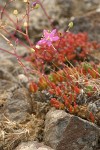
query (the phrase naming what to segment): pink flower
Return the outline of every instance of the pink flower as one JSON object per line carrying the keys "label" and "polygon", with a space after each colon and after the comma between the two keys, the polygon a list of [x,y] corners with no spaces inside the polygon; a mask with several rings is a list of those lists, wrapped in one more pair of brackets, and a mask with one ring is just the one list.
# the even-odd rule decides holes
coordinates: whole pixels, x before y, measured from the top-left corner
{"label": "pink flower", "polygon": [[55,29],[53,30],[51,31],[53,32],[49,32],[46,30],[43,31],[44,37],[36,44],[38,45],[47,44],[49,46],[53,45],[52,44],[52,42],[59,40],[59,37],[55,35],[56,33],[56,29]]}

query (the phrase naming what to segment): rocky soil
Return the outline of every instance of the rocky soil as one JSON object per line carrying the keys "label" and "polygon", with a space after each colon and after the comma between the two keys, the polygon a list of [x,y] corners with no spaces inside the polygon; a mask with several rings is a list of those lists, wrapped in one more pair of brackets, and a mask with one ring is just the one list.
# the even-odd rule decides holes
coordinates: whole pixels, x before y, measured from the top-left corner
{"label": "rocky soil", "polygon": [[[100,150],[100,119],[98,119],[98,124],[95,124],[81,118],[83,114],[79,116],[81,117],[71,115],[67,113],[62,110],[56,110],[50,107],[48,103],[48,94],[38,92],[35,96],[30,93],[28,89],[28,80],[24,72],[24,71],[18,63],[15,57],[7,53],[0,51],[0,150]],[[100,12],[100,0],[51,0],[53,1],[44,0],[44,5],[49,15],[54,26],[58,29],[62,31],[66,30],[68,22],[71,20],[75,23],[72,31],[76,33],[79,32],[88,32],[91,40],[100,41],[100,18],[99,20]],[[38,38],[40,38],[43,29],[49,29],[50,25],[48,24],[47,19],[40,8],[31,12],[30,19],[30,26],[29,30],[30,36],[33,41],[37,41]],[[98,118],[100,118],[100,97],[93,103],[89,103],[88,108],[93,109],[95,104],[95,109],[98,115]],[[13,16],[11,11],[17,7],[21,14],[24,9],[21,1],[15,1],[16,5],[14,4],[11,5],[11,9],[8,10],[12,18]],[[0,38],[0,47],[8,50],[12,52],[11,48],[1,36]],[[23,56],[27,54],[27,50],[21,46],[17,46],[17,53]],[[99,51],[93,54],[96,59],[100,60],[100,53]],[[29,66],[29,63],[24,62],[25,65]],[[0,5],[4,5],[3,4],[0,0]],[[14,31],[8,30],[12,33]],[[37,37],[33,36],[37,34]]]}

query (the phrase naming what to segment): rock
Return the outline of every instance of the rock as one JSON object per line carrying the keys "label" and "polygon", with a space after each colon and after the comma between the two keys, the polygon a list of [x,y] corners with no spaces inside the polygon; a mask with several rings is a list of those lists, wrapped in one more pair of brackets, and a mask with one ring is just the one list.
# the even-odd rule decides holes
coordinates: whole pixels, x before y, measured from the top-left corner
{"label": "rock", "polygon": [[23,74],[19,74],[18,77],[19,81],[24,84],[28,83],[28,78]]}
{"label": "rock", "polygon": [[[22,86],[18,84],[20,83],[14,82],[10,79],[13,79],[13,75],[11,78],[6,78],[8,80],[0,79],[0,108],[2,108],[0,115],[0,119],[4,119],[2,117],[3,114],[6,114],[4,115],[13,121],[17,121],[20,122],[24,120],[24,118],[25,120],[28,112],[29,114],[31,110],[31,106],[30,102],[31,100],[30,95],[27,89],[23,87],[20,87]],[[7,73],[6,72],[5,76],[2,76],[2,78],[4,77],[5,79],[6,75],[7,75],[7,77],[9,77]]]}
{"label": "rock", "polygon": [[95,40],[99,42],[100,40],[100,21],[99,17],[100,15],[100,11],[96,12],[97,11],[92,11],[94,12],[91,12],[82,16],[74,18],[75,19],[72,19],[74,23],[74,27],[70,30],[75,33],[82,32],[87,32],[89,36],[89,37],[91,40]]}
{"label": "rock", "polygon": [[32,95],[31,95],[33,99],[34,99],[39,102],[45,103],[49,102],[50,96],[50,94],[45,90],[41,91],[38,91]]}
{"label": "rock", "polygon": [[9,92],[13,92],[14,90],[18,88],[19,85],[16,83],[8,80],[2,79],[0,79],[0,89],[2,92],[3,93],[5,91]]}
{"label": "rock", "polygon": [[33,113],[37,115],[38,116],[43,117],[41,118],[45,118],[45,114],[47,113],[51,106],[49,104],[50,94],[45,90],[41,91],[37,91],[36,93],[31,93],[31,97],[32,103],[33,104],[32,107]]}
{"label": "rock", "polygon": [[100,1],[98,0],[93,1],[95,0],[81,0],[83,1],[77,0],[72,0],[73,6],[73,8],[71,9],[73,16],[80,16],[87,13],[88,12],[95,10],[99,7]]}
{"label": "rock", "polygon": [[91,123],[87,121],[86,121],[74,116],[71,120],[64,133],[63,136],[62,140],[60,141],[57,147],[57,150],[66,150],[64,149],[73,150],[71,149],[78,150],[96,150],[94,149],[98,148],[99,144],[98,142],[100,134],[100,129],[98,127]]}
{"label": "rock", "polygon": [[68,125],[71,118],[71,115],[68,114],[62,110],[53,110],[49,111],[46,115],[45,125],[44,134],[44,138],[45,144],[50,146],[55,149],[61,138],[63,133],[65,130],[67,125]]}
{"label": "rock", "polygon": [[94,102],[95,103],[90,102],[88,105],[89,112],[90,111],[94,113],[100,112],[100,99]]}
{"label": "rock", "polygon": [[53,111],[49,111],[46,116],[45,125],[44,138],[45,144],[46,144],[57,150],[92,150],[96,150],[99,146],[99,142],[98,144],[100,133],[100,129],[95,125],[94,124],[80,118],[79,117],[68,114],[65,112],[61,110],[51,110]]}
{"label": "rock", "polygon": [[10,120],[18,122],[22,122],[26,119],[28,114],[30,113],[31,109],[30,103],[31,99],[30,101],[30,96],[28,92],[25,88],[19,88],[13,91],[13,93],[12,97],[9,98],[9,100],[8,98],[5,106],[5,112],[4,112],[5,114]]}
{"label": "rock", "polygon": [[[61,17],[65,17],[63,16],[67,17],[73,15],[73,16],[82,15],[82,14],[90,11],[95,10],[99,7],[100,3],[100,1],[98,0],[81,0],[83,1],[75,0],[56,0],[58,1],[54,0],[50,1],[49,0],[45,0],[43,1],[43,5],[47,10],[47,11],[49,14],[52,13],[51,15],[51,17],[53,13],[53,15],[57,15],[58,16],[60,14]],[[16,1],[12,3],[10,3],[10,5],[12,9],[9,9],[10,12],[12,12],[12,10],[17,9],[19,13],[19,9],[21,13],[23,9],[24,8],[25,10],[25,6],[26,2],[25,4],[23,0],[22,2],[19,0],[17,1]],[[6,0],[5,0],[1,3],[0,4],[4,6],[5,2],[9,2]],[[33,0],[30,0],[30,6],[32,6]],[[23,8],[22,7],[23,4]],[[58,14],[56,14],[57,12]]]}
{"label": "rock", "polygon": [[97,122],[100,127],[100,110],[96,115],[97,119]]}
{"label": "rock", "polygon": [[15,68],[15,65],[8,59],[2,59],[2,61],[0,61],[0,69],[4,69],[5,67],[5,70],[11,73]]}
{"label": "rock", "polygon": [[[71,18],[75,18],[74,23],[75,24],[73,29],[76,33],[78,29],[78,32],[82,31],[87,32],[92,33],[91,38],[99,41],[98,38],[100,34],[97,33],[100,31],[99,22],[99,16],[100,16],[99,12],[96,12],[96,10],[98,7],[100,3],[100,1],[98,0],[94,2],[93,0],[85,0],[81,1],[77,0],[54,0],[50,2],[47,0],[45,0],[43,3],[44,9],[45,7],[48,14],[51,18],[51,21],[55,29],[55,27],[60,30],[64,30],[64,29],[68,28],[68,23],[70,19]],[[42,33],[43,29],[49,29],[50,31],[50,26],[49,22],[43,12],[40,7],[39,9],[35,10],[32,11],[30,17],[30,30],[29,32],[32,38],[33,36],[34,38],[33,33],[37,35],[37,38],[35,38],[36,42],[38,40]],[[85,15],[89,12],[91,12],[92,11],[96,13],[91,13],[90,18],[88,18],[88,15]],[[44,16],[43,18],[42,20],[42,16]],[[95,36],[92,36],[93,35]]]}
{"label": "rock", "polygon": [[1,69],[0,67],[0,79],[8,80],[9,81],[13,81],[17,82],[17,81],[14,77],[13,75],[12,77],[12,74],[4,69]]}
{"label": "rock", "polygon": [[99,99],[93,103],[96,105],[98,113],[99,111],[100,113],[100,99]]}
{"label": "rock", "polygon": [[55,150],[47,146],[42,143],[39,143],[35,141],[28,141],[30,142],[25,142],[21,143],[18,147],[15,148],[15,150]]}
{"label": "rock", "polygon": [[[55,29],[55,27],[58,29],[63,30],[67,28],[68,28],[67,20],[68,22],[71,17],[73,18],[73,17],[75,18],[79,16],[80,18],[84,15],[82,14],[86,14],[89,12],[99,10],[100,2],[99,0],[81,0],[83,1],[75,0],[54,0],[50,1],[48,0],[44,0],[43,3],[44,8],[45,8],[48,15]],[[44,29],[49,29],[50,31],[50,23],[47,18],[40,6],[38,9],[31,9],[30,16],[30,22],[29,33],[32,40],[32,41],[36,41],[39,40],[42,35],[43,28]],[[25,7],[26,3],[18,1],[14,1],[13,3],[10,3],[10,9],[7,9],[8,13],[9,11],[10,17],[14,20],[16,20],[16,18],[12,13],[14,9],[17,9],[19,13],[18,14],[19,21],[23,16],[23,12],[25,12]],[[85,23],[89,22],[87,23],[91,22],[85,19],[82,17],[83,21],[82,20],[76,24],[79,24],[76,26],[81,26],[80,25],[84,28],[86,28],[86,25],[89,27],[90,26]],[[30,0],[30,8],[32,8],[32,0]],[[4,21],[6,20],[9,24],[9,20],[8,19],[4,17]],[[21,34],[17,36],[23,38],[23,36]],[[25,31],[23,24],[22,25],[23,31]],[[95,17],[93,17],[91,21],[95,19]],[[98,31],[100,30],[98,29],[97,29]],[[8,0],[4,0],[6,1]],[[82,26],[81,24],[82,22]],[[83,25],[84,23],[85,25]],[[79,27],[75,27],[77,28]],[[92,29],[91,31],[93,31]],[[85,29],[84,30],[85,32]]]}

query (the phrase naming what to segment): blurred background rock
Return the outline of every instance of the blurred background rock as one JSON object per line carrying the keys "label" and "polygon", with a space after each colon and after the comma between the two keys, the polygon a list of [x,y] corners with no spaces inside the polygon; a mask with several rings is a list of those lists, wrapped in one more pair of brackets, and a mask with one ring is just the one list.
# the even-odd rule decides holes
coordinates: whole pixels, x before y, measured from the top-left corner
{"label": "blurred background rock", "polygon": [[[51,19],[52,23],[54,26],[55,27],[61,31],[65,31],[67,29],[68,25],[69,22],[72,21],[74,22],[74,26],[72,30],[72,32],[76,32],[74,33],[81,32],[88,32],[89,34],[90,39],[99,41],[100,39],[100,25],[99,27],[100,21],[99,17],[100,15],[100,0],[50,0],[42,0],[40,1],[44,4],[43,5]],[[29,32],[30,36],[33,41],[36,41],[41,37],[43,29],[50,29],[50,25],[44,13],[40,6],[39,8],[31,11],[30,14],[30,23]],[[17,9],[18,11],[18,16],[19,20],[25,13],[25,8],[26,2],[25,4],[24,0],[15,0],[14,2],[10,3],[9,7],[7,7],[7,11],[8,11],[12,19],[15,19],[15,17],[13,14],[13,10]],[[2,0],[4,1],[0,1],[0,5],[4,5],[8,0]],[[32,9],[32,2],[34,1],[30,0],[30,6]],[[7,20],[4,16],[4,20],[6,19],[6,22]],[[8,21],[10,24],[9,20]]]}

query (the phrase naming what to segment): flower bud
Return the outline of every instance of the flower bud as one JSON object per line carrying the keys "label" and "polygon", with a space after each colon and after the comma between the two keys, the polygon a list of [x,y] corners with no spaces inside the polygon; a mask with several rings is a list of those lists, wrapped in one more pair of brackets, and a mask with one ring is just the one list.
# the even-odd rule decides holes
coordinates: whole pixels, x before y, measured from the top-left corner
{"label": "flower bud", "polygon": [[68,25],[69,28],[72,28],[73,26],[73,22],[70,22]]}

